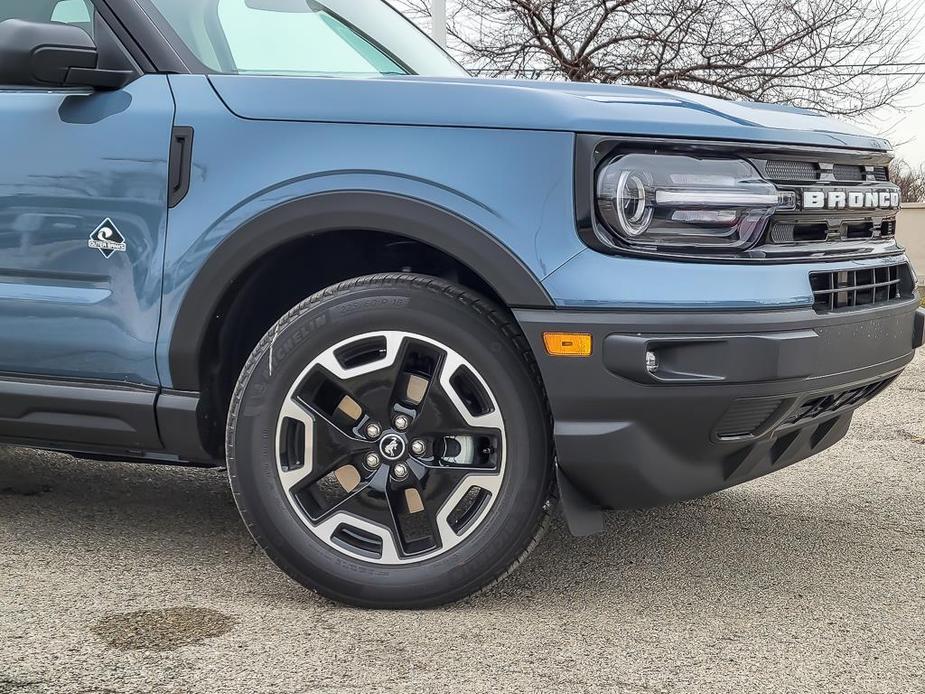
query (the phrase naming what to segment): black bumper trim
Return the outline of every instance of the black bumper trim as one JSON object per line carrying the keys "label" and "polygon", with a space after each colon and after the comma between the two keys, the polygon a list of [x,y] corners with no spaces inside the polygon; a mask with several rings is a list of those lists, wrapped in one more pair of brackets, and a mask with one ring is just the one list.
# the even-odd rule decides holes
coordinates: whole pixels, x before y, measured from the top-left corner
{"label": "black bumper trim", "polygon": [[[817,453],[839,440],[847,430],[854,409],[881,391],[908,363],[925,335],[925,315],[915,300],[825,316],[809,309],[783,311],[691,313],[564,311],[517,310],[516,315],[536,355],[555,420],[555,440],[560,468],[576,488],[605,508],[646,507],[703,495],[775,470]],[[595,351],[590,358],[557,358],[546,355],[541,335],[546,330],[591,332]],[[654,376],[646,370],[646,350],[660,350],[659,369]],[[731,407],[754,403],[755,407],[729,414]],[[724,420],[727,428],[724,437],[718,428]]]}

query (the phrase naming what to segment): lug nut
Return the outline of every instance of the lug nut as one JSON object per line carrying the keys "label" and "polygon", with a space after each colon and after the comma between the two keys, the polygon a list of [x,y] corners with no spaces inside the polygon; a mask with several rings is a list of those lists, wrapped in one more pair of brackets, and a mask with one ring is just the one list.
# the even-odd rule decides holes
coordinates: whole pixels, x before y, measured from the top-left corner
{"label": "lug nut", "polygon": [[378,438],[381,433],[381,429],[379,425],[375,423],[369,423],[366,428],[366,434],[369,438],[374,439]]}
{"label": "lug nut", "polygon": [[418,439],[413,441],[410,446],[412,454],[420,456],[424,454],[426,450],[426,446],[423,440]]}
{"label": "lug nut", "polygon": [[394,425],[397,430],[402,431],[406,430],[410,426],[410,421],[408,417],[404,415],[397,415],[394,420]]}
{"label": "lug nut", "polygon": [[399,479],[402,479],[408,476],[409,472],[408,466],[403,463],[400,463],[393,466],[392,471],[395,477]]}
{"label": "lug nut", "polygon": [[366,463],[367,467],[374,469],[380,465],[380,460],[379,456],[375,453],[369,453],[366,457]]}

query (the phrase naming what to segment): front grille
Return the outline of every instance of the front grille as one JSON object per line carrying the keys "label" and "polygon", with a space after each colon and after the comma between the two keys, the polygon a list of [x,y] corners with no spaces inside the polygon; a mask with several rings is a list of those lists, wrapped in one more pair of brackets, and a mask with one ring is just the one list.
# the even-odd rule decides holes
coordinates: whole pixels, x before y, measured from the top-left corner
{"label": "front grille", "polygon": [[860,221],[834,220],[809,222],[777,221],[772,223],[768,238],[772,244],[798,244],[814,242],[862,240],[863,239],[875,239],[879,237],[891,238],[895,235],[896,223],[895,217],[881,221],[867,220]]}
{"label": "front grille", "polygon": [[766,174],[769,179],[774,180],[808,181],[817,180],[819,176],[817,166],[811,162],[797,161],[768,161],[766,167]]}
{"label": "front grille", "polygon": [[796,224],[784,222],[778,222],[773,224],[770,235],[770,238],[773,243],[793,243],[795,239],[794,237],[795,225]]}
{"label": "front grille", "polygon": [[799,182],[825,180],[860,182],[869,181],[878,181],[883,182],[889,180],[887,166],[866,166],[858,164],[843,164],[819,163],[808,161],[786,160],[770,160],[765,163],[765,175],[769,180]]}
{"label": "front grille", "polygon": [[855,270],[810,273],[810,282],[814,296],[814,309],[819,312],[827,312],[867,307],[900,300],[911,297],[913,291],[911,271],[907,263],[888,266]]}
{"label": "front grille", "polygon": [[895,377],[854,388],[813,398],[804,402],[784,421],[784,425],[803,423],[815,418],[828,414],[834,413],[845,408],[860,406],[871,399],[882,391],[893,381]]}
{"label": "front grille", "polygon": [[762,236],[750,253],[758,257],[784,259],[812,256],[819,257],[843,257],[884,255],[898,252],[895,237],[896,206],[876,204],[882,192],[895,193],[895,188],[888,184],[887,154],[832,152],[828,153],[800,154],[779,158],[771,157],[750,159],[764,179],[773,182],[780,196],[781,204],[767,224]]}
{"label": "front grille", "polygon": [[771,242],[778,244],[816,242],[826,241],[829,237],[829,227],[827,223],[820,223],[798,224],[791,222],[775,222],[772,227],[770,235]]}
{"label": "front grille", "polygon": [[835,179],[841,181],[861,181],[865,180],[865,172],[863,167],[859,165],[853,165],[837,164],[833,166],[833,171]]}

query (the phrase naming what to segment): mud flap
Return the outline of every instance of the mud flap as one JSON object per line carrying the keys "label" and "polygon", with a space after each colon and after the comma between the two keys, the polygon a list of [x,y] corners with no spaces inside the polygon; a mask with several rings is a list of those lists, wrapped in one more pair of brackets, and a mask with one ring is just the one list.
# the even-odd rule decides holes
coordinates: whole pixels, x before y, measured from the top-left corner
{"label": "mud flap", "polygon": [[577,537],[589,536],[603,532],[603,512],[601,508],[592,502],[573,485],[561,469],[557,465],[556,470],[557,481],[561,507],[571,534]]}

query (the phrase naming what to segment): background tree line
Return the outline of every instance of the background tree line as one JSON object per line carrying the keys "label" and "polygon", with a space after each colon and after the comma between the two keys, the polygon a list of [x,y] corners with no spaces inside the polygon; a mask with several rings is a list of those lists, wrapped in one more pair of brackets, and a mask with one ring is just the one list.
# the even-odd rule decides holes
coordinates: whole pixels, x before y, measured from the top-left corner
{"label": "background tree line", "polygon": [[[541,77],[587,82],[615,83],[690,91],[721,97],[788,104],[843,116],[859,116],[892,104],[922,80],[921,69],[911,64],[924,58],[907,54],[910,42],[923,27],[922,3],[911,0],[448,0],[448,24],[451,49],[469,70],[489,76]],[[400,9],[417,18],[429,15],[430,0],[392,0]]]}
{"label": "background tree line", "polygon": [[899,186],[902,193],[903,202],[925,202],[925,165],[914,166],[902,160],[895,160],[890,167],[890,180]]}

